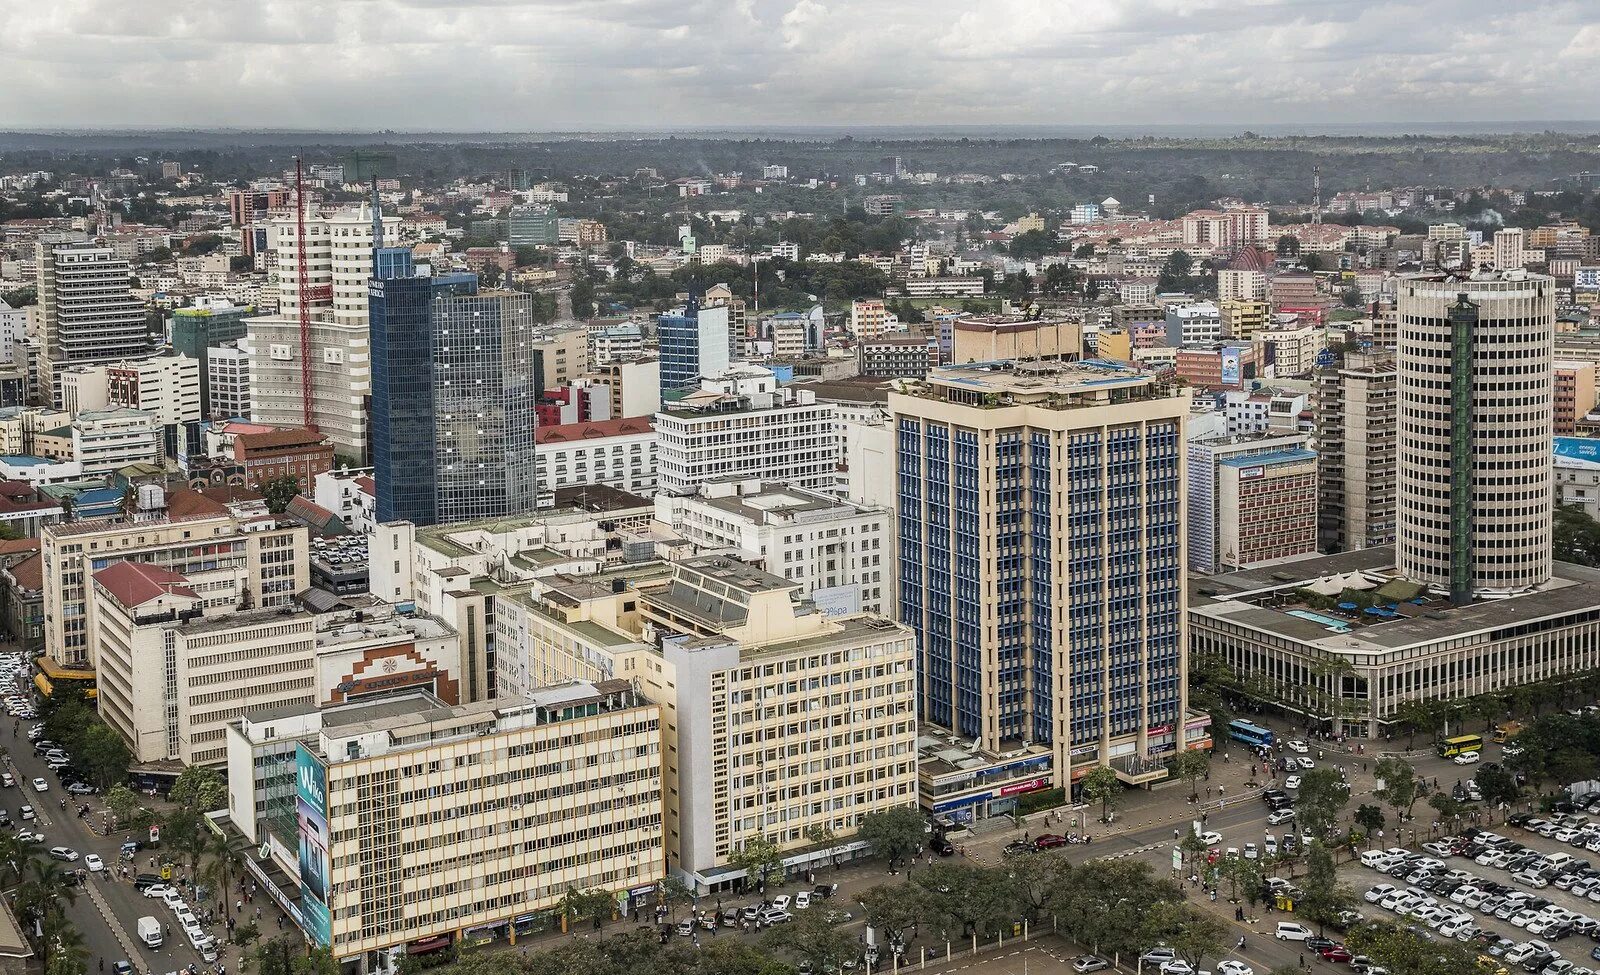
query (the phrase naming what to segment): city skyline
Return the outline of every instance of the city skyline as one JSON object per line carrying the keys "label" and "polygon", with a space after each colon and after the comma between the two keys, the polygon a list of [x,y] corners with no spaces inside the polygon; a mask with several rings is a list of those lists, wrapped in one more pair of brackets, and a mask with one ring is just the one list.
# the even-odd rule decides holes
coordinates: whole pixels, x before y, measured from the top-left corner
{"label": "city skyline", "polygon": [[[1239,8],[1219,3],[1175,4],[1151,0],[1105,0],[1067,10],[1029,0],[1010,0],[979,11],[951,3],[912,6],[899,1],[742,0],[733,4],[651,2],[437,4],[436,0],[377,0],[331,7],[292,0],[250,8],[171,0],[130,8],[92,0],[31,9],[7,2],[8,33],[0,48],[16,70],[5,117],[12,126],[240,125],[241,120],[300,128],[479,128],[496,131],[649,125],[1140,123],[1360,122],[1580,118],[1594,113],[1582,89],[1563,80],[1600,64],[1600,28],[1577,2],[1545,2],[1508,9],[1489,2],[1362,0],[1329,8],[1285,0]],[[362,94],[380,76],[387,94],[376,106]]]}

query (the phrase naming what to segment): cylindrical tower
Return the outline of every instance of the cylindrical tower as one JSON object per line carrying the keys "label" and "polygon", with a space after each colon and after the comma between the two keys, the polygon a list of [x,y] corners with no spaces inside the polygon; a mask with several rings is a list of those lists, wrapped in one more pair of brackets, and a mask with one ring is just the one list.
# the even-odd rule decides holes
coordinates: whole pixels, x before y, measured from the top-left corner
{"label": "cylindrical tower", "polygon": [[1550,579],[1552,556],[1552,503],[1551,458],[1555,290],[1553,278],[1516,271],[1467,279],[1404,278],[1399,286],[1397,359],[1399,430],[1397,563],[1401,574],[1416,581],[1448,588],[1453,602],[1464,603],[1477,594],[1513,592],[1536,586]]}

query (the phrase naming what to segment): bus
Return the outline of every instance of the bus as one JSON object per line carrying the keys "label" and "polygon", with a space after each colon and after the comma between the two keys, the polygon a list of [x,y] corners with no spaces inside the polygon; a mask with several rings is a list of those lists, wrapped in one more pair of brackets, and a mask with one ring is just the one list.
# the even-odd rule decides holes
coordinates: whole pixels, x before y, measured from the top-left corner
{"label": "bus", "polygon": [[1440,740],[1437,747],[1439,757],[1447,758],[1468,752],[1477,752],[1482,750],[1484,742],[1481,735],[1473,734],[1457,736]]}
{"label": "bus", "polygon": [[1237,719],[1229,723],[1229,736],[1234,740],[1240,741],[1256,747],[1273,747],[1275,737],[1271,730],[1242,719]]}

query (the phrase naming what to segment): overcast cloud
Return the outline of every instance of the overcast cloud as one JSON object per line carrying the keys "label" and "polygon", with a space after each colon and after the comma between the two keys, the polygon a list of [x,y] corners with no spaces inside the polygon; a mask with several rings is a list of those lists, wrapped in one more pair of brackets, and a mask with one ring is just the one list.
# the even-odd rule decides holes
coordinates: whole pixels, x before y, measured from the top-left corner
{"label": "overcast cloud", "polygon": [[0,127],[142,125],[527,131],[642,126],[885,124],[1460,121],[1593,118],[1600,61],[1600,0],[677,0],[0,0]]}

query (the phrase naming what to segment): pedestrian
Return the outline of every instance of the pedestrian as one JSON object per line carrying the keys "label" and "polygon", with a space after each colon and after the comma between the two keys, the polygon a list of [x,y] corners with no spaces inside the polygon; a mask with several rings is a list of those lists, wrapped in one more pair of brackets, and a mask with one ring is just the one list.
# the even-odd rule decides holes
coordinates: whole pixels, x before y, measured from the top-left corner
{"label": "pedestrian", "polygon": [[1299,966],[1303,968],[1305,967],[1305,960],[1302,952],[1299,956]]}

